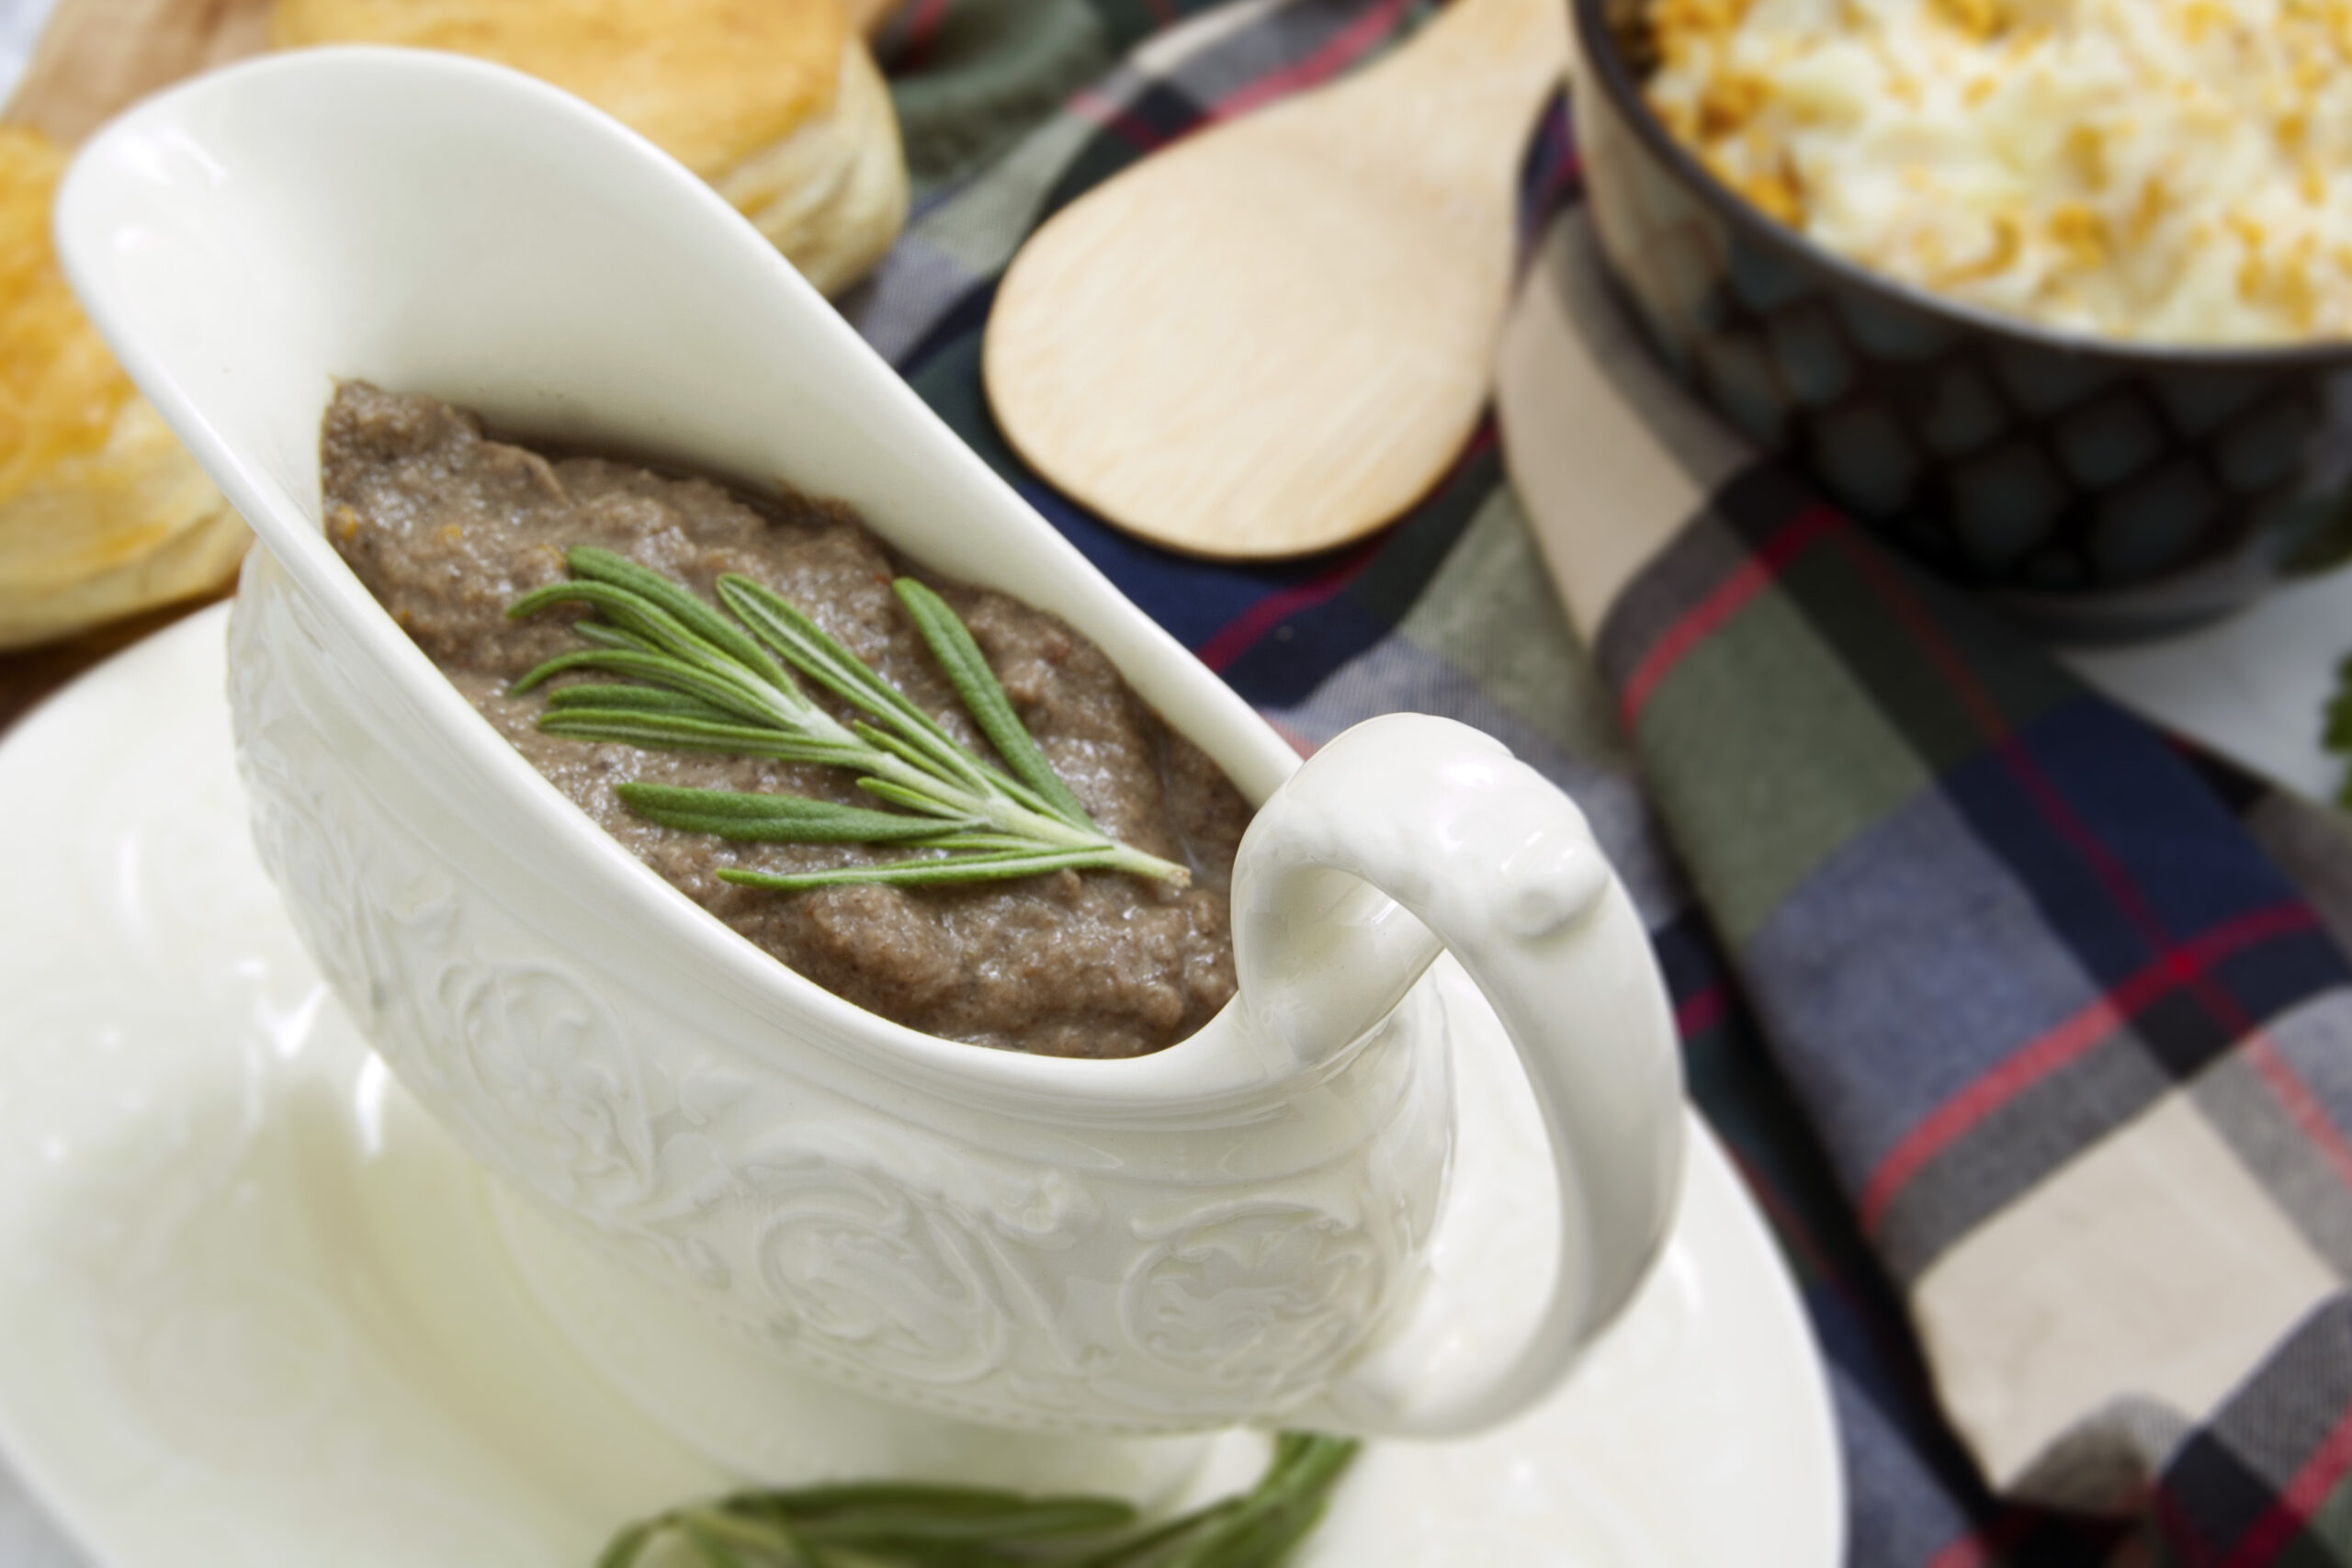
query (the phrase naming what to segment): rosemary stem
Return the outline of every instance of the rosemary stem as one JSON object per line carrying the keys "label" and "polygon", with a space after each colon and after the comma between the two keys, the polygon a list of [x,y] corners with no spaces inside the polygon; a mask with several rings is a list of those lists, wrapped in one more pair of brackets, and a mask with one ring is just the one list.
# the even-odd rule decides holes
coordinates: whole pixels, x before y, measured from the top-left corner
{"label": "rosemary stem", "polygon": [[1080,829],[1006,799],[980,795],[948,784],[876,749],[868,748],[870,758],[859,764],[862,770],[940,804],[950,812],[974,817],[997,831],[1069,849],[1107,852],[1107,865],[1125,872],[1182,886],[1191,880],[1188,869],[1119,842],[1102,832]]}
{"label": "rosemary stem", "polygon": [[698,1507],[684,1510],[676,1517],[683,1520],[689,1519],[701,1529],[726,1540],[763,1551],[774,1551],[778,1544],[776,1532],[757,1523],[738,1518],[718,1507]]}

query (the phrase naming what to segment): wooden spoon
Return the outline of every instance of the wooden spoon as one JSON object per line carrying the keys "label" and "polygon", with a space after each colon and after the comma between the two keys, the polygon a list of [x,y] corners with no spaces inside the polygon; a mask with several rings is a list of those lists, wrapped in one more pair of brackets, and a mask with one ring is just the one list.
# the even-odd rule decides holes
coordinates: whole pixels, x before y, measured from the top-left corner
{"label": "wooden spoon", "polygon": [[1068,494],[1119,526],[1179,550],[1227,558],[1284,556],[1329,547],[1388,522],[1418,499],[1456,457],[1482,408],[1511,272],[1517,175],[1525,136],[1544,98],[1561,82],[1568,58],[1564,0],[1456,0],[1405,47],[1361,74],[1191,139],[1100,186],[1050,220],[1017,255],[1002,282],[983,343],[983,376],[997,420],[1019,455]]}

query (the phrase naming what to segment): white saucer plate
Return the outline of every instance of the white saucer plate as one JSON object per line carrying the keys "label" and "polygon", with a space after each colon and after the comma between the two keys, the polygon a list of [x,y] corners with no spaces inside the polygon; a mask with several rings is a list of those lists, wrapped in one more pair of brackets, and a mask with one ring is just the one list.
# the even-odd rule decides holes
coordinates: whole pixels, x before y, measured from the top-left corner
{"label": "white saucer plate", "polygon": [[[222,696],[224,609],[213,609],[140,645],[53,699],[0,745],[0,1440],[34,1495],[105,1568],[586,1564],[619,1522],[731,1484],[729,1473],[673,1438],[598,1376],[542,1314],[511,1258],[484,1179],[405,1099],[325,994],[251,852]],[[1682,1213],[1667,1258],[1634,1305],[1564,1389],[1526,1417],[1474,1440],[1370,1449],[1300,1562],[1306,1568],[1479,1563],[1826,1568],[1841,1560],[1843,1496],[1834,1435],[1815,1348],[1770,1240],[1711,1136],[1692,1136]],[[1464,1141],[1462,1178],[1479,1191],[1510,1176],[1510,1085],[1464,1051],[1464,1114],[1490,1123]]]}

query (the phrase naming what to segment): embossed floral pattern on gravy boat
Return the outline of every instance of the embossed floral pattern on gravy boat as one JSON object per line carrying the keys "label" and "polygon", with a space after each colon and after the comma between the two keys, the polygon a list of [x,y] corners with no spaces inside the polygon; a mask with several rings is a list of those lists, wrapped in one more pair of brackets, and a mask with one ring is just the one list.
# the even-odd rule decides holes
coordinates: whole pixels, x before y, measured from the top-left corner
{"label": "embossed floral pattern on gravy boat", "polygon": [[[660,152],[575,100],[507,72],[447,57],[351,49],[235,66],[148,102],[92,140],[62,191],[57,225],[68,275],[124,364],[259,534],[231,630],[232,706],[258,843],[303,938],[345,1007],[405,1084],[494,1172],[770,1353],[907,1403],[997,1424],[1144,1432],[1284,1419],[1376,1432],[1449,1432],[1488,1424],[1540,1398],[1637,1284],[1672,1218],[1681,1111],[1671,1028],[1638,919],[1571,805],[1485,737],[1434,718],[1394,716],[1342,736],[1305,766],[1236,696],[1135,609],[964,446],[733,211]],[[1154,1057],[1112,1063],[1032,1058],[932,1039],[861,1012],[761,954],[618,848],[498,739],[369,598],[318,531],[318,423],[337,376],[435,393],[537,435],[844,499],[916,562],[1051,607],[1104,648],[1147,700],[1207,749],[1261,808],[1236,866],[1237,1000],[1199,1034]],[[1447,1050],[1422,975],[1440,942],[1478,980],[1525,1058],[1552,1130],[1562,1190],[1562,1265],[1543,1325],[1466,1376],[1430,1378],[1446,1327],[1419,1310],[1453,1128]]]}

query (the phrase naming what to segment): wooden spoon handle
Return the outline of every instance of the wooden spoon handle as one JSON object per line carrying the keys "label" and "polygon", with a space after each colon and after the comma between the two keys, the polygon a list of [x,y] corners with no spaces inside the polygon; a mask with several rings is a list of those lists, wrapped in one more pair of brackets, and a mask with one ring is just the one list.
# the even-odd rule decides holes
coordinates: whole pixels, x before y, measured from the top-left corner
{"label": "wooden spoon handle", "polygon": [[1519,146],[1544,97],[1560,86],[1570,59],[1566,0],[1454,0],[1394,55],[1337,90],[1386,114],[1409,114],[1426,129],[1398,141],[1438,175],[1482,182],[1514,167],[1508,152]]}
{"label": "wooden spoon handle", "polygon": [[39,130],[62,143],[72,144],[141,96],[197,73],[259,51],[264,43],[271,0],[59,0],[4,117],[6,123]]}

